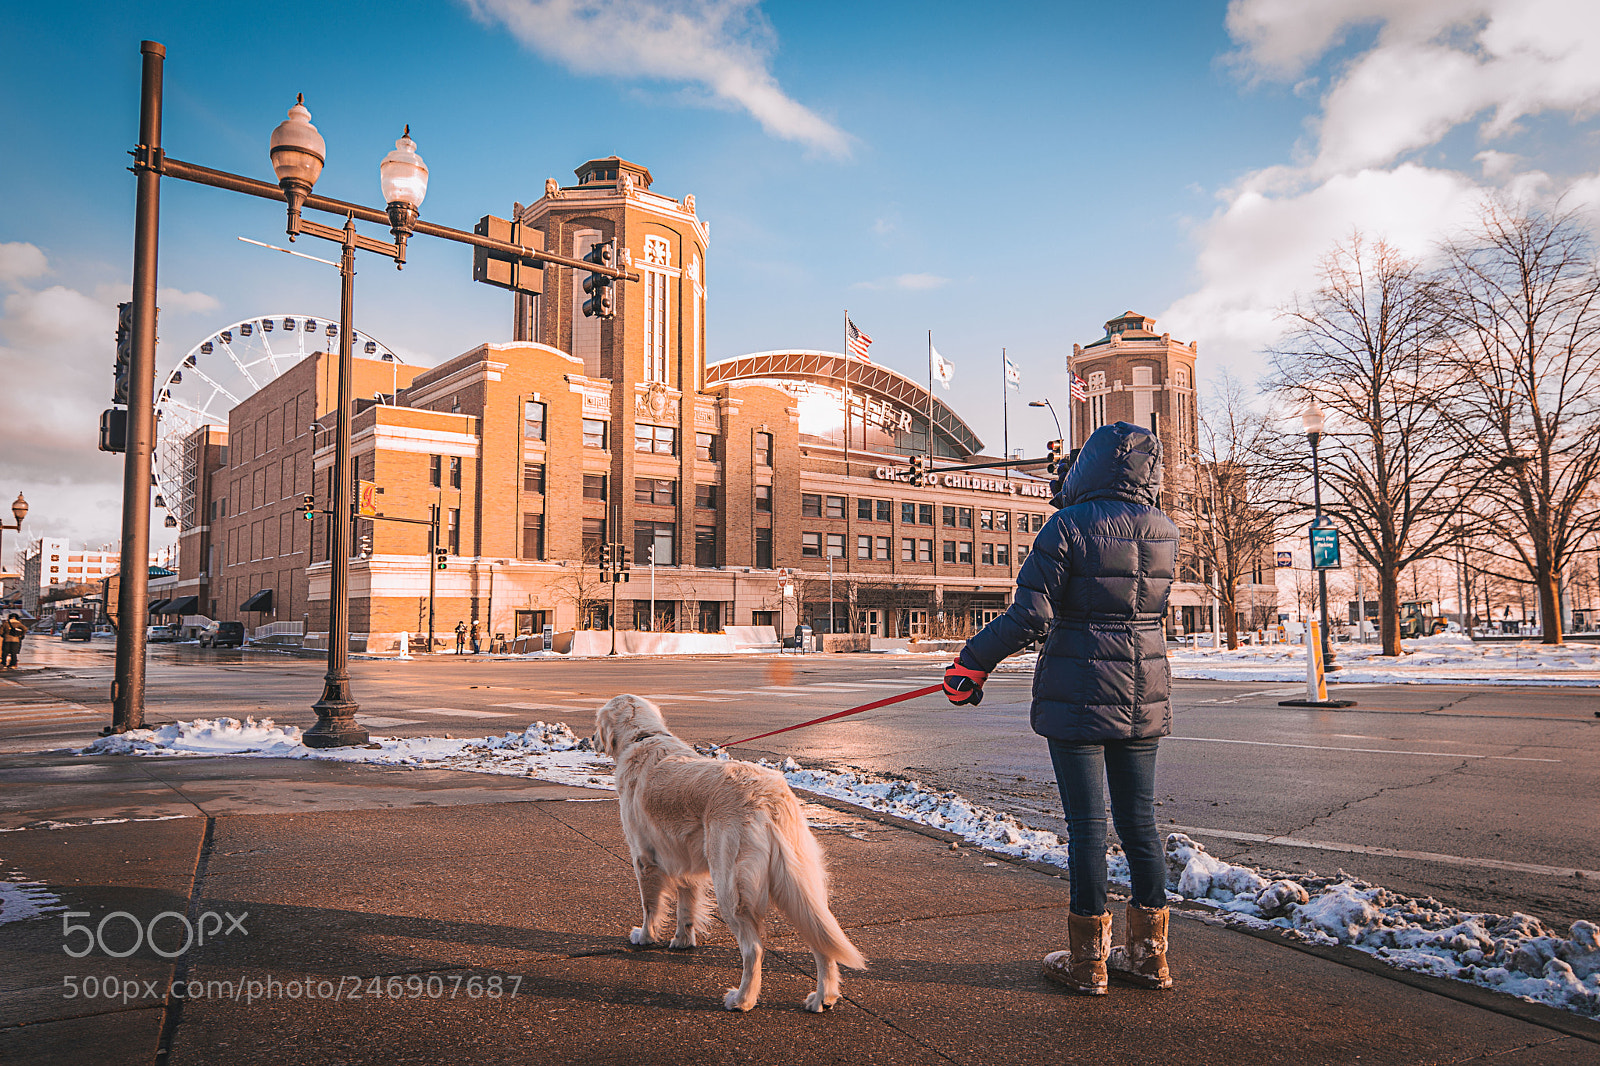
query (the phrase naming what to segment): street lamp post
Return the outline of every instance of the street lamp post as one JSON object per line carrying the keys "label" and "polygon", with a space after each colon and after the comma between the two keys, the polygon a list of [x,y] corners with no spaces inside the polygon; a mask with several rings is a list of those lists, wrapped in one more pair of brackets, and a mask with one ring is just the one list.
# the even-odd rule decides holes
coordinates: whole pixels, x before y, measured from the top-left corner
{"label": "street lamp post", "polygon": [[[289,237],[307,233],[341,245],[341,304],[339,408],[336,424],[336,473],[330,515],[334,530],[330,610],[329,665],[317,725],[305,735],[308,745],[329,746],[364,742],[367,734],[354,725],[348,674],[348,563],[352,518],[349,481],[352,283],[356,248],[386,255],[403,267],[409,235],[424,234],[476,247],[497,258],[539,268],[554,263],[621,280],[639,281],[638,273],[419,220],[417,211],[427,188],[427,170],[407,132],[380,164],[380,182],[387,206],[383,211],[311,193],[325,161],[325,145],[300,101],[273,133],[269,148],[278,185],[167,157],[160,143],[165,46],[149,40],[140,45],[143,58],[139,140],[133,153],[137,187],[133,281],[133,315],[124,481],[121,594],[111,733],[139,727],[143,722],[151,460],[154,429],[154,360],[160,180],[167,177],[287,203]],[[389,225],[394,243],[373,240],[355,232],[355,219]],[[307,208],[344,218],[340,230],[301,218]]]}
{"label": "street lamp post", "polygon": [[[1054,410],[1050,400],[1046,397],[1045,399],[1027,402],[1029,407],[1038,408],[1048,408],[1056,425],[1059,437],[1063,437],[1060,421]],[[1068,441],[1068,448],[1072,445]]]}
{"label": "street lamp post", "polygon": [[[1324,414],[1314,398],[1302,416],[1303,427],[1311,448],[1313,467],[1314,508],[1315,512],[1313,527],[1320,527],[1323,523],[1320,493],[1319,443],[1325,424]],[[1321,631],[1320,640],[1322,648],[1325,671],[1330,673],[1340,669],[1335,660],[1334,647],[1329,628],[1328,600],[1326,570],[1318,568],[1318,576]]]}
{"label": "street lamp post", "polygon": [[[15,520],[14,524],[5,524],[0,521],[0,545],[3,545],[3,531],[12,530],[20,533],[23,521],[29,510],[29,505],[20,491],[12,506],[12,512]],[[0,549],[0,570],[4,570],[3,549]]]}

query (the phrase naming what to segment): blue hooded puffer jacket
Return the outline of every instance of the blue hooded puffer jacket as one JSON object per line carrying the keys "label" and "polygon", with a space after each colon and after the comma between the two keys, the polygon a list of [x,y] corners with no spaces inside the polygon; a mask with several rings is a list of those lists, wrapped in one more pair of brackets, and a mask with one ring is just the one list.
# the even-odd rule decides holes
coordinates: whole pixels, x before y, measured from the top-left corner
{"label": "blue hooded puffer jacket", "polygon": [[1031,722],[1035,733],[1076,744],[1164,736],[1171,732],[1170,675],[1162,623],[1176,571],[1179,532],[1173,522],[1155,506],[1162,479],[1161,445],[1151,431],[1120,421],[1094,431],[1068,473],[1058,499],[1061,509],[1045,524],[1020,572],[1013,605],[968,642],[961,655],[966,666],[987,671],[1034,640],[1043,642],[1035,673]]}

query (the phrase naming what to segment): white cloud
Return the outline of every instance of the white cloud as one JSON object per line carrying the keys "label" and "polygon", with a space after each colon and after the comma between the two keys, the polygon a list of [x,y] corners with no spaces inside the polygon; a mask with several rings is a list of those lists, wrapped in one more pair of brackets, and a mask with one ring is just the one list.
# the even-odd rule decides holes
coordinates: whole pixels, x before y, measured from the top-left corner
{"label": "white cloud", "polygon": [[0,242],[0,282],[13,282],[42,275],[48,271],[48,264],[43,252],[31,243],[23,242]]}
{"label": "white cloud", "polygon": [[775,37],[760,12],[758,0],[463,0],[474,15],[484,22],[504,24],[525,46],[582,74],[653,78],[687,83],[703,89],[722,104],[746,110],[771,135],[840,156],[848,155],[851,138],[840,129],[785,94],[767,65]]}
{"label": "white cloud", "polygon": [[201,292],[186,292],[172,288],[160,288],[157,293],[158,307],[163,314],[191,314],[202,313],[217,309],[221,306],[220,301],[208,294]]}
{"label": "white cloud", "polygon": [[1479,204],[1492,192],[1547,201],[1565,193],[1569,206],[1600,200],[1600,176],[1560,186],[1526,154],[1486,147],[1475,156],[1472,173],[1422,164],[1412,156],[1471,122],[1481,140],[1511,139],[1521,119],[1548,113],[1583,121],[1600,109],[1600,5],[1587,0],[1288,0],[1232,0],[1227,25],[1241,49],[1236,58],[1248,76],[1305,85],[1308,71],[1362,31],[1372,38],[1358,53],[1318,67],[1317,84],[1327,84],[1310,127],[1314,136],[1310,150],[1285,144],[1287,163],[1251,172],[1219,195],[1223,206],[1195,230],[1197,287],[1161,313],[1161,328],[1202,341],[1212,365],[1230,366],[1247,377],[1261,365],[1261,354],[1283,331],[1277,311],[1316,285],[1317,264],[1336,242],[1356,230],[1385,239],[1403,253],[1422,256],[1474,219]]}
{"label": "white cloud", "polygon": [[939,288],[949,283],[951,279],[930,273],[909,273],[875,280],[855,283],[852,288],[875,290],[893,289],[905,291],[924,291]]}

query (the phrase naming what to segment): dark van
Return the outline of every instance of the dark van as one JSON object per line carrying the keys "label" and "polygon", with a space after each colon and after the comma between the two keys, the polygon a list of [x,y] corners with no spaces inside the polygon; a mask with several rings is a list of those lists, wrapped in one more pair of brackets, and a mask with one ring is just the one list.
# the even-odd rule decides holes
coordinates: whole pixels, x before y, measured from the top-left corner
{"label": "dark van", "polygon": [[199,644],[203,647],[220,647],[224,646],[241,647],[245,641],[244,625],[236,621],[212,621],[199,633]]}

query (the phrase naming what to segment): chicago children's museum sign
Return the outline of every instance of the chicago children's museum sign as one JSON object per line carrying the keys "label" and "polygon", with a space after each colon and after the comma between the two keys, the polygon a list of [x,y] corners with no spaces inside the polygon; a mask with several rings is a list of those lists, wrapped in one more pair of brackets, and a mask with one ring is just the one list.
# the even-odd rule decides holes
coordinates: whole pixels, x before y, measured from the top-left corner
{"label": "chicago children's museum sign", "polygon": [[[1008,495],[1050,499],[1050,491],[1047,483],[1034,481],[1015,481],[970,475],[962,472],[929,473],[929,486],[966,489]],[[910,479],[910,469],[880,465],[874,469],[874,478],[881,480],[909,483]]]}

